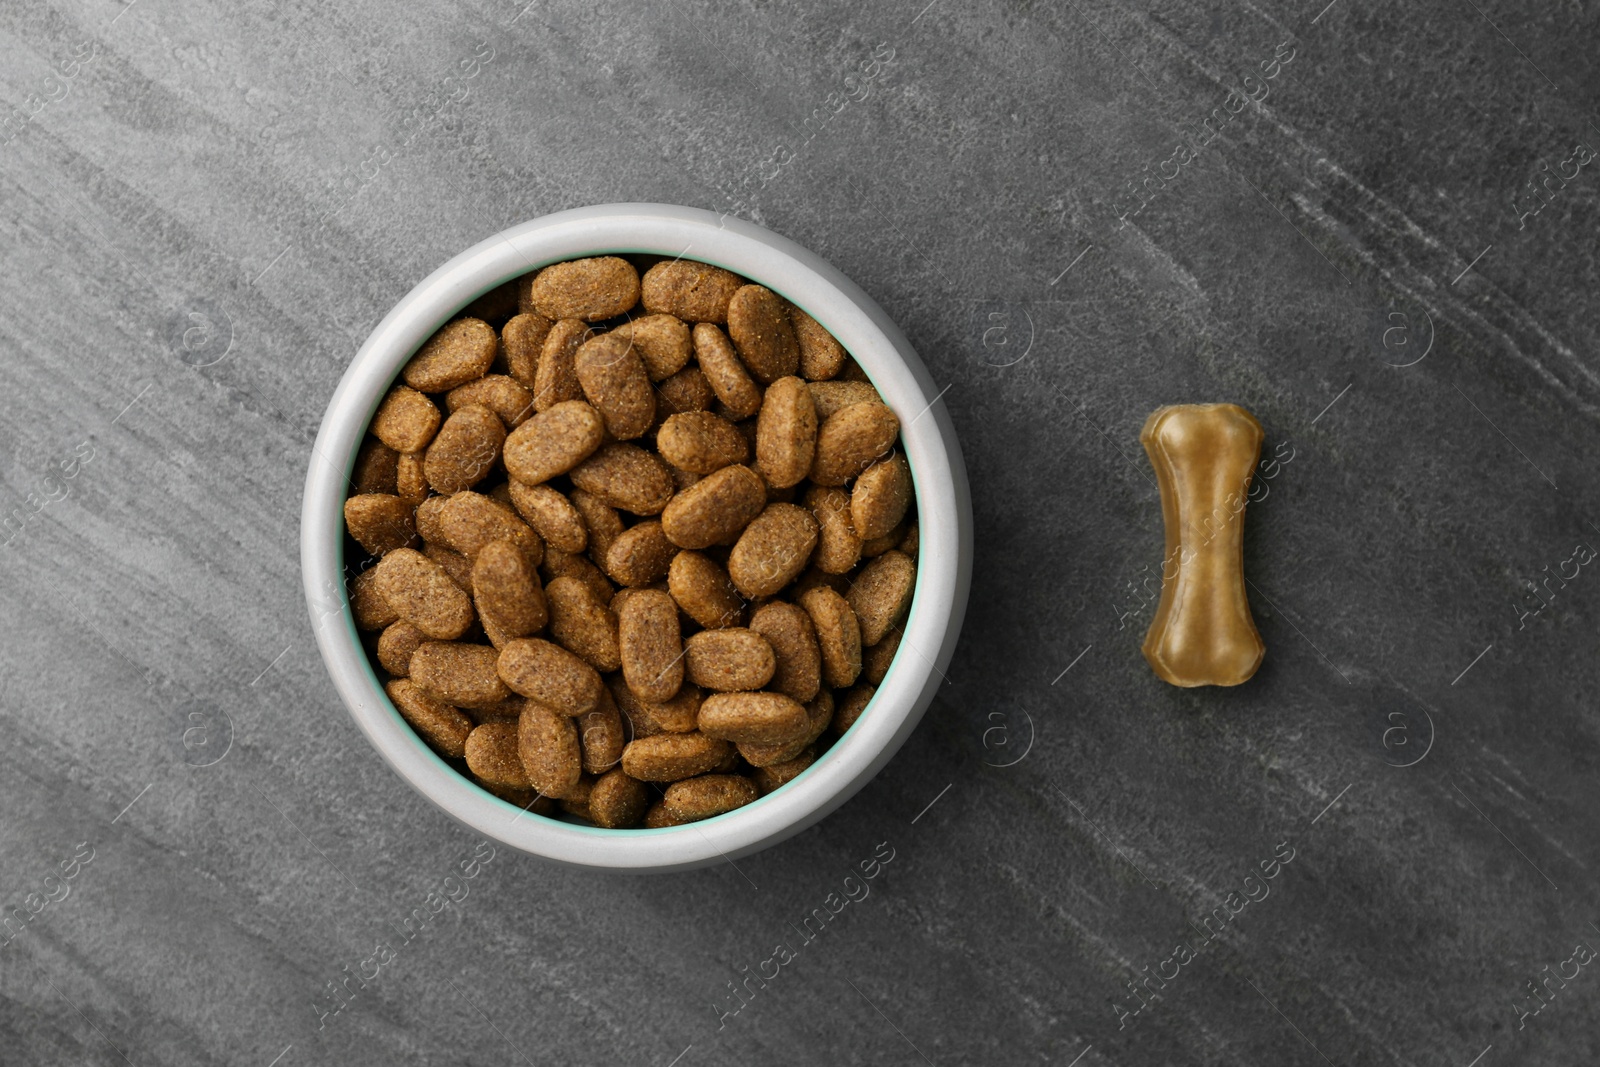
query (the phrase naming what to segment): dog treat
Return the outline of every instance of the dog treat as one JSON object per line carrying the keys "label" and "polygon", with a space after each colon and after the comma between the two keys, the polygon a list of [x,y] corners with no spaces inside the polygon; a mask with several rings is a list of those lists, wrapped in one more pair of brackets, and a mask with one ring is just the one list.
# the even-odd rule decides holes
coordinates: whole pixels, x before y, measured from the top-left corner
{"label": "dog treat", "polygon": [[656,262],[641,276],[628,257],[604,255],[550,265],[485,294],[421,345],[380,404],[354,460],[345,516],[351,609],[400,718],[469,780],[524,811],[612,828],[668,828],[729,812],[791,782],[846,733],[889,670],[914,590],[918,539],[911,465],[897,448],[902,423],[829,331],[776,293],[715,266],[679,259]]}
{"label": "dog treat", "polygon": [[1246,410],[1234,404],[1170,405],[1155,410],[1145,422],[1140,438],[1156,472],[1165,526],[1165,559],[1160,600],[1141,650],[1158,677],[1174,686],[1238,685],[1253,677],[1265,653],[1249,607],[1242,566],[1243,517],[1264,434],[1259,422]]}

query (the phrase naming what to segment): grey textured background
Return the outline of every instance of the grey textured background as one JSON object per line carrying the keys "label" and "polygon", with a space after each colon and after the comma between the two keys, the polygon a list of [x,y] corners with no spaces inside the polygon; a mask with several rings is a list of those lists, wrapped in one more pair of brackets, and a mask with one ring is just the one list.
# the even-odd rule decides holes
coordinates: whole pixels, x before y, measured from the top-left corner
{"label": "grey textured background", "polygon": [[[1598,546],[1597,166],[1534,199],[1525,185],[1599,140],[1594,3],[1142,0],[604,4],[428,0],[413,5],[59,0],[0,6],[3,206],[0,621],[0,907],[15,918],[0,947],[0,1063],[17,1064],[739,1063],[1544,1065],[1600,1058],[1600,984],[1577,945],[1600,945],[1595,879],[1599,580],[1574,546]],[[671,201],[746,215],[821,252],[878,297],[924,354],[964,439],[978,518],[974,599],[948,688],[888,771],[819,828],[732,867],[644,880],[554,870],[503,850],[335,1016],[316,1007],[472,854],[476,842],[396,781],[340,708],[311,643],[296,564],[299,491],[321,410],[357,344],[400,294],[454,253],[507,225],[568,206],[618,200]],[[1150,611],[1138,590],[1160,565],[1160,506],[1136,432],[1158,403],[1228,399],[1256,411],[1281,462],[1248,517],[1247,566],[1268,659],[1237,691],[1179,691],[1156,682],[1137,651]],[[735,1016],[730,990],[885,841],[893,862]],[[1195,929],[1285,842],[1295,858],[1211,940]],[[1176,143],[1238,89],[1258,95],[1191,162],[1169,164]],[[1126,983],[1160,970],[1180,939],[1205,946],[1146,1008]],[[1132,182],[1169,178],[1136,215]]]}

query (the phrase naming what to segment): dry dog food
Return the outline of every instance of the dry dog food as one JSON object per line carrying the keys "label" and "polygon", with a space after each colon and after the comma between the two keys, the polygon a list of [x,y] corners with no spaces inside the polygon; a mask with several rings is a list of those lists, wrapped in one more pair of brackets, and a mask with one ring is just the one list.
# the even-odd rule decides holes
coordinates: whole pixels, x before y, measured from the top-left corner
{"label": "dry dog food", "polygon": [[488,792],[532,811],[617,828],[677,826],[731,811],[793,781],[860,717],[894,657],[915,586],[918,535],[911,467],[898,448],[900,421],[823,326],[774,292],[707,263],[604,255],[551,265],[514,281],[443,327],[418,350],[378,408],[357,458],[344,511],[355,557],[367,560],[349,584],[352,609],[398,713],[428,745]]}

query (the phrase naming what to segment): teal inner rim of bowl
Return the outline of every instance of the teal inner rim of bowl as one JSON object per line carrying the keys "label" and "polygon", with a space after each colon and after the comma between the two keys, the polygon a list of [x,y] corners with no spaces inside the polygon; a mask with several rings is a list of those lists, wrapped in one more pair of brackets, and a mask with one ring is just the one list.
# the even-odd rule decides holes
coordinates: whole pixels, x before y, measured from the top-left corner
{"label": "teal inner rim of bowl", "polygon": [[[354,624],[354,613],[349,600],[348,581],[353,575],[346,575],[345,536],[337,539],[335,565],[342,578],[339,590],[345,626],[349,635],[362,650],[361,665],[368,679],[390,713],[429,760],[503,807],[512,820],[518,815],[551,822],[570,830],[609,837],[620,835],[657,835],[695,831],[718,820],[759,805],[811,774],[846,738],[842,736],[801,773],[773,792],[729,812],[674,827],[614,829],[585,825],[538,814],[510,803],[483,788],[445,760],[420,737],[394,706],[372,665],[372,657]],[[385,394],[378,394],[367,413],[362,430],[344,461],[342,471],[346,486],[350,485],[356,456],[370,426],[370,422]],[[507,282],[560,260],[552,259],[526,268],[488,285],[458,307],[452,314],[457,314],[475,299]],[[904,633],[921,598],[925,570],[917,566],[911,605],[899,628]],[[897,648],[883,679],[876,688],[881,689],[899,668],[907,648],[921,656],[916,649],[902,642],[903,648]],[[592,250],[593,255],[616,254],[665,255],[653,250],[627,247]],[[921,499],[921,487],[917,466],[906,453],[907,463],[912,473],[914,488],[913,503]],[[875,693],[858,717],[857,722],[871,714],[877,701]],[[824,321],[796,301],[791,301],[820,322]],[[691,261],[722,267],[711,260],[696,258]],[[926,661],[930,668],[940,673],[936,663]],[[871,381],[871,373],[861,367]]]}

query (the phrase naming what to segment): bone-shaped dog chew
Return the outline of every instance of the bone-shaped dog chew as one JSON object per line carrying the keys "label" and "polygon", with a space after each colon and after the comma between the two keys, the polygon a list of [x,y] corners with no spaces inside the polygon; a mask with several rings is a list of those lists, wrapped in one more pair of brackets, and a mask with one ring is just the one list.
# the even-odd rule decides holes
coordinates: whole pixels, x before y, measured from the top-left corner
{"label": "bone-shaped dog chew", "polygon": [[1160,602],[1143,645],[1143,653],[1158,677],[1176,686],[1239,685],[1256,673],[1265,648],[1255,626],[1246,595],[1242,563],[1243,520],[1247,494],[1264,435],[1259,422],[1246,410],[1234,404],[1168,405],[1150,414],[1140,436],[1158,478],[1164,519],[1166,552]]}

